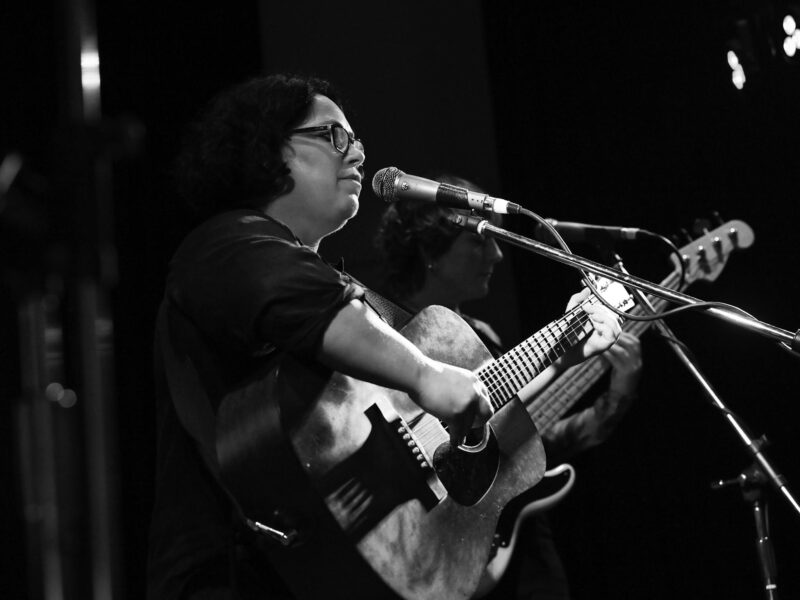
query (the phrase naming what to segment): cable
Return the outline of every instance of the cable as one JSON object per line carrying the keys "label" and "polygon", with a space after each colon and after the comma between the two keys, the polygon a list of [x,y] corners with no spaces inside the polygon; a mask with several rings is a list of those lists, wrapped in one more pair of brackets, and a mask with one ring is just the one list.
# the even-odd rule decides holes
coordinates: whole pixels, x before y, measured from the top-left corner
{"label": "cable", "polygon": [[641,234],[657,239],[667,246],[672,254],[674,254],[677,258],[678,263],[680,267],[680,278],[678,286],[678,290],[682,289],[685,283],[685,265],[682,254],[672,241],[662,235],[646,230],[640,230]]}

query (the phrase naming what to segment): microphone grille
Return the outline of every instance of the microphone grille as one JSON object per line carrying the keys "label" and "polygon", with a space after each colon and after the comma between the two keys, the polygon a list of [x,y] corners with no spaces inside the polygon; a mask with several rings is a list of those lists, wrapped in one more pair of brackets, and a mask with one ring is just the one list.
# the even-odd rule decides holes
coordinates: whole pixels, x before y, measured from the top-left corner
{"label": "microphone grille", "polygon": [[374,194],[387,202],[394,202],[396,193],[395,184],[398,177],[405,174],[396,167],[386,167],[376,172],[372,181],[372,187]]}

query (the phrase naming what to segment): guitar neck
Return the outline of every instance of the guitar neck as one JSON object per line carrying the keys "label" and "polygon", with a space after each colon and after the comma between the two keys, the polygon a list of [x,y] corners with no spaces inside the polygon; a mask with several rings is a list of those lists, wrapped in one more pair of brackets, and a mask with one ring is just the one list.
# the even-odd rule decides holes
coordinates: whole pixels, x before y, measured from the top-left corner
{"label": "guitar neck", "polygon": [[[599,356],[594,356],[587,360],[566,370],[538,395],[526,402],[526,408],[540,431],[544,431],[560,418],[599,380],[610,367],[608,363]],[[650,322],[626,320],[623,324],[624,330],[638,337],[642,335],[650,326]],[[665,287],[675,288],[679,280],[680,271],[676,270],[660,284]],[[662,297],[647,296],[656,310],[662,310],[668,303]],[[644,314],[644,310],[638,305],[631,310],[631,314]]]}
{"label": "guitar neck", "polygon": [[479,371],[478,375],[488,388],[493,407],[497,410],[506,404],[526,385],[562,355],[586,337],[594,329],[581,305],[569,311],[562,317],[543,328]]}

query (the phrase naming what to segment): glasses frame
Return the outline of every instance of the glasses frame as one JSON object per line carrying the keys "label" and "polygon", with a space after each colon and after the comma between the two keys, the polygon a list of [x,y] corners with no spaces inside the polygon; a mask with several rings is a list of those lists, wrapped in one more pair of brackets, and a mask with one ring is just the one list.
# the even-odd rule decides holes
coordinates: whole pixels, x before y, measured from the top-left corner
{"label": "glasses frame", "polygon": [[[343,155],[347,154],[351,146],[355,146],[360,152],[365,153],[364,146],[360,139],[356,138],[340,124],[336,123],[331,124],[295,129],[290,132],[292,135],[297,134],[312,134],[327,131],[329,140],[332,146],[335,150]],[[335,127],[345,132],[348,141],[344,149],[340,149],[336,147],[334,133]]]}

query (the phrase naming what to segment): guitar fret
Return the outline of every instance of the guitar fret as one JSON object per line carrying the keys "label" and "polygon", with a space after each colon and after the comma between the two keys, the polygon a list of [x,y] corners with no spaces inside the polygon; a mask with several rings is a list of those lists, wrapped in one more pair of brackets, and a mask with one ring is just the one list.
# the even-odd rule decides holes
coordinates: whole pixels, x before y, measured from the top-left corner
{"label": "guitar fret", "polygon": [[538,348],[539,351],[532,347],[531,350],[539,364],[537,366],[537,371],[540,372],[544,369],[544,362],[542,358],[541,358],[545,351],[541,344],[539,340],[539,336],[534,336],[530,339],[530,343]]}
{"label": "guitar fret", "polygon": [[524,355],[526,364],[527,371],[531,379],[535,377],[540,371],[539,367],[537,365],[538,359],[526,339],[526,342],[520,345],[521,350]]}
{"label": "guitar fret", "polygon": [[507,354],[510,363],[509,367],[514,367],[509,369],[511,375],[514,379],[519,388],[523,387],[526,383],[524,378],[521,373],[522,371],[522,366],[520,362],[518,354],[515,348]]}
{"label": "guitar fret", "polygon": [[[545,430],[568,411],[605,372],[610,369],[610,365],[598,356],[595,356],[565,371],[544,390],[534,398],[527,401],[526,407],[530,415],[535,418],[535,423],[540,430]],[[638,336],[650,327],[650,322],[642,321],[625,321],[622,329]],[[665,287],[676,288],[681,273],[676,269],[660,284]],[[664,299],[647,295],[656,310],[661,310],[669,303]],[[644,310],[637,304],[630,312],[634,314],[645,314]]]}
{"label": "guitar fret", "polygon": [[[497,360],[490,363],[479,375],[486,385],[489,390],[492,403],[495,410],[499,409],[508,400],[507,392],[509,388],[507,382],[500,377],[501,370]],[[488,370],[493,372],[488,383],[483,373]]]}
{"label": "guitar fret", "polygon": [[505,354],[487,365],[479,372],[479,376],[489,390],[491,405],[497,410],[503,406],[525,386],[548,366],[581,339],[588,319],[578,306],[559,320],[552,323],[522,342]]}

